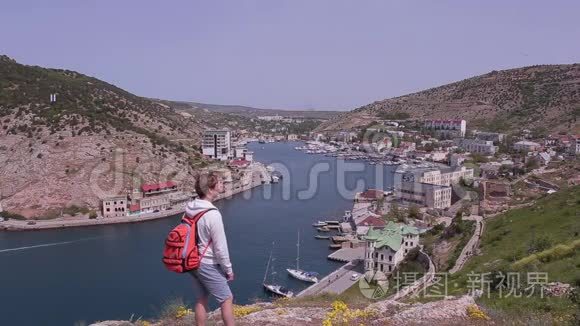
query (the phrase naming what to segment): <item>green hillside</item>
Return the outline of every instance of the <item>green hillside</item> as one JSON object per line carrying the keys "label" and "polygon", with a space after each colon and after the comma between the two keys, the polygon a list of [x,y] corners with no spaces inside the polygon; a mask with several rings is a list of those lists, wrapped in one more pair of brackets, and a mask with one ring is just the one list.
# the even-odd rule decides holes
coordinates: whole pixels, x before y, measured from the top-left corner
{"label": "green hillside", "polygon": [[[556,318],[569,321],[573,318],[578,318],[578,294],[574,297],[565,296],[561,298],[541,296],[539,286],[534,287],[534,293],[530,294],[534,275],[544,275],[535,273],[547,273],[548,282],[564,282],[578,288],[580,284],[580,192],[579,185],[542,198],[530,207],[512,210],[488,220],[482,238],[480,255],[472,257],[462,270],[456,274],[449,276],[448,289],[451,295],[465,293],[470,289],[475,288],[472,281],[478,278],[480,274],[487,273],[487,279],[491,281],[489,295],[485,290],[480,302],[491,308],[510,312],[515,314],[524,313],[533,315],[534,313],[551,314]],[[506,290],[513,287],[523,294],[521,298],[506,295]],[[508,273],[517,273],[521,280],[509,280]],[[503,291],[498,290],[505,285]],[[502,279],[501,274],[507,277]]]}

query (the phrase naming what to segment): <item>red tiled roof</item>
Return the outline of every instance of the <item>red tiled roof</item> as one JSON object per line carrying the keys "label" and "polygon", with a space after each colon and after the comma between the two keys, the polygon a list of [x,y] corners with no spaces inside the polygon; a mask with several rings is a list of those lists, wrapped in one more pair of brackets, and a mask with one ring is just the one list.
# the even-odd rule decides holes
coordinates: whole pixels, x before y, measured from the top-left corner
{"label": "red tiled roof", "polygon": [[382,219],[374,216],[370,216],[366,218],[359,223],[358,226],[366,226],[381,227],[386,225],[385,221]]}
{"label": "red tiled roof", "polygon": [[251,162],[244,159],[235,159],[237,160],[232,160],[230,163],[230,165],[237,166],[243,166],[251,164],[249,163]]}
{"label": "red tiled roof", "polygon": [[366,191],[361,193],[360,196],[361,197],[368,198],[373,198],[371,199],[383,197],[382,196],[384,195],[384,192],[380,190],[374,189],[370,189]]}
{"label": "red tiled roof", "polygon": [[175,187],[177,184],[175,182],[171,181],[166,181],[168,182],[157,183],[159,184],[146,184],[141,186],[142,191],[144,192],[162,190],[168,188]]}

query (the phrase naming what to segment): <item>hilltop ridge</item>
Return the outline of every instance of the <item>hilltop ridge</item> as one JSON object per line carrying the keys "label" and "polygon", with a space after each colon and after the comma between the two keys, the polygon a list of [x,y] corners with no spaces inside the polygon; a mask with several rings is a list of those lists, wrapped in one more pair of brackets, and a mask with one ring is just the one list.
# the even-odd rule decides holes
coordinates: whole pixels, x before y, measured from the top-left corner
{"label": "hilltop ridge", "polygon": [[445,85],[406,95],[377,101],[340,115],[322,124],[316,131],[337,131],[362,127],[375,120],[399,113],[403,113],[414,119],[466,119],[469,125],[492,130],[507,131],[524,128],[533,129],[543,129],[549,132],[579,132],[578,116],[580,115],[580,64],[548,65],[533,66],[496,71]]}

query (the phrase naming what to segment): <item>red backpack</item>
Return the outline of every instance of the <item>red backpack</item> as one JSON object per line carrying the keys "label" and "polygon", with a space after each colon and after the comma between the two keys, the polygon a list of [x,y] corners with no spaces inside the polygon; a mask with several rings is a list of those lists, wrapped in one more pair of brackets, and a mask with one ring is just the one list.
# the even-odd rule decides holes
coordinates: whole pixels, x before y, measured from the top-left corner
{"label": "red backpack", "polygon": [[201,261],[211,243],[211,238],[206,247],[201,255],[199,253],[197,227],[197,223],[202,216],[209,211],[215,209],[211,208],[200,212],[191,218],[184,215],[180,224],[175,227],[168,235],[165,241],[165,245],[162,260],[166,268],[171,271],[179,273],[184,273],[193,270],[198,269]]}

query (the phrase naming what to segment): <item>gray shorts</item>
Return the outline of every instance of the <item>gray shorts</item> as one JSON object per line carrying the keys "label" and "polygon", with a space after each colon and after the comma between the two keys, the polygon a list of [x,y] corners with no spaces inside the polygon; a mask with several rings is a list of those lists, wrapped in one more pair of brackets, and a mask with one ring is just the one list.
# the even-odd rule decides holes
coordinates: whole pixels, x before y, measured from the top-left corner
{"label": "gray shorts", "polygon": [[227,299],[233,296],[228,284],[226,275],[218,264],[204,264],[202,263],[198,269],[190,272],[193,277],[193,287],[196,298],[207,297],[211,294],[220,304]]}

